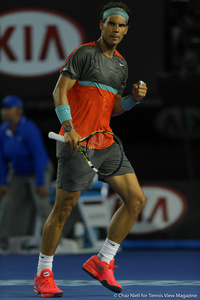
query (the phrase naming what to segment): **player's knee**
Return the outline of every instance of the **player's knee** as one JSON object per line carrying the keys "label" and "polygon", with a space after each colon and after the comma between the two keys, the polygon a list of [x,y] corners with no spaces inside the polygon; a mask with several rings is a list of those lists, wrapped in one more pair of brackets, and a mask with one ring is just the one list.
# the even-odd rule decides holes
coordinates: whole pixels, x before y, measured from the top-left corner
{"label": "player's knee", "polygon": [[62,227],[65,223],[67,219],[70,215],[78,200],[80,193],[76,193],[64,192],[61,190],[57,190],[56,199],[53,211],[53,215],[56,219],[57,224]]}
{"label": "player's knee", "polygon": [[145,205],[146,201],[146,197],[145,196],[142,191],[142,193],[141,193],[134,197],[134,201],[131,201],[129,204],[129,208],[130,212],[134,213],[139,214],[141,210],[142,210]]}
{"label": "player's knee", "polygon": [[145,205],[146,201],[146,195],[145,197],[144,193],[142,193],[139,198],[139,211],[141,211]]}
{"label": "player's knee", "polygon": [[67,219],[70,215],[72,211],[72,209],[75,207],[72,205],[68,205],[64,207],[59,211],[58,218],[58,223],[62,226],[64,225]]}
{"label": "player's knee", "polygon": [[72,206],[68,206],[64,208],[60,211],[58,218],[59,222],[59,224],[64,225],[67,219],[70,215],[73,208]]}
{"label": "player's knee", "polygon": [[65,223],[67,219],[70,215],[75,205],[74,203],[70,201],[67,201],[63,203],[64,204],[60,206],[56,211],[57,211],[56,216],[57,214],[57,221],[60,226],[63,226]]}

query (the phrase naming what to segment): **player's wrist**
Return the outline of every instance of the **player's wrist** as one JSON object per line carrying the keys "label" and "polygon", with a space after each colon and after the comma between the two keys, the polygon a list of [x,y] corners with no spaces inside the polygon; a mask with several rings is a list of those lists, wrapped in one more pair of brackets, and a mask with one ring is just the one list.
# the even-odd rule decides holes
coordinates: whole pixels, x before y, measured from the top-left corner
{"label": "player's wrist", "polygon": [[75,127],[73,124],[68,124],[63,126],[64,132],[68,132],[76,128]]}
{"label": "player's wrist", "polygon": [[126,96],[121,98],[120,103],[121,108],[125,111],[128,111],[132,109],[135,105],[139,103],[139,101],[134,100],[133,96],[134,95],[130,94]]}
{"label": "player's wrist", "polygon": [[55,108],[56,113],[59,120],[61,124],[62,125],[65,121],[72,120],[70,106],[67,104],[62,104],[64,105],[60,105]]}

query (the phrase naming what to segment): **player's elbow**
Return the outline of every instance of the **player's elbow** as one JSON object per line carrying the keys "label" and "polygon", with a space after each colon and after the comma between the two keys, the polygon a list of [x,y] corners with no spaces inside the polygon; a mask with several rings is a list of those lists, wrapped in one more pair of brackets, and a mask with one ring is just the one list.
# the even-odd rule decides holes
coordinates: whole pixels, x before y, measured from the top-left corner
{"label": "player's elbow", "polygon": [[53,99],[56,106],[56,103],[58,103],[59,95],[59,88],[56,84],[56,86],[53,91],[52,96],[53,94]]}

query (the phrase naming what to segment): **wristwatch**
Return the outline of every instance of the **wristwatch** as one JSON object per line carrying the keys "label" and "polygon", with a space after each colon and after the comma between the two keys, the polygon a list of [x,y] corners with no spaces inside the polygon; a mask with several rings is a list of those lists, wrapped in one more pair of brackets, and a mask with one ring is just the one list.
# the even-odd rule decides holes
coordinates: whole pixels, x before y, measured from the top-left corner
{"label": "wristwatch", "polygon": [[69,124],[65,126],[64,127],[64,131],[67,132],[71,131],[72,129],[76,129],[75,128],[73,124]]}

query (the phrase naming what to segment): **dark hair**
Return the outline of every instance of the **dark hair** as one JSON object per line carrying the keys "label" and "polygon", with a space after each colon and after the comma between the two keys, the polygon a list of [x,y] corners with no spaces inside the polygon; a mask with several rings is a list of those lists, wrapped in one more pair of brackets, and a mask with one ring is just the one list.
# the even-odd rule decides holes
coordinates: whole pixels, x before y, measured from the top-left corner
{"label": "dark hair", "polygon": [[110,2],[104,6],[100,14],[100,20],[104,19],[103,18],[103,13],[108,9],[116,7],[122,8],[125,12],[126,11],[130,18],[131,14],[131,11],[127,5],[123,2],[116,2],[112,1]]}

